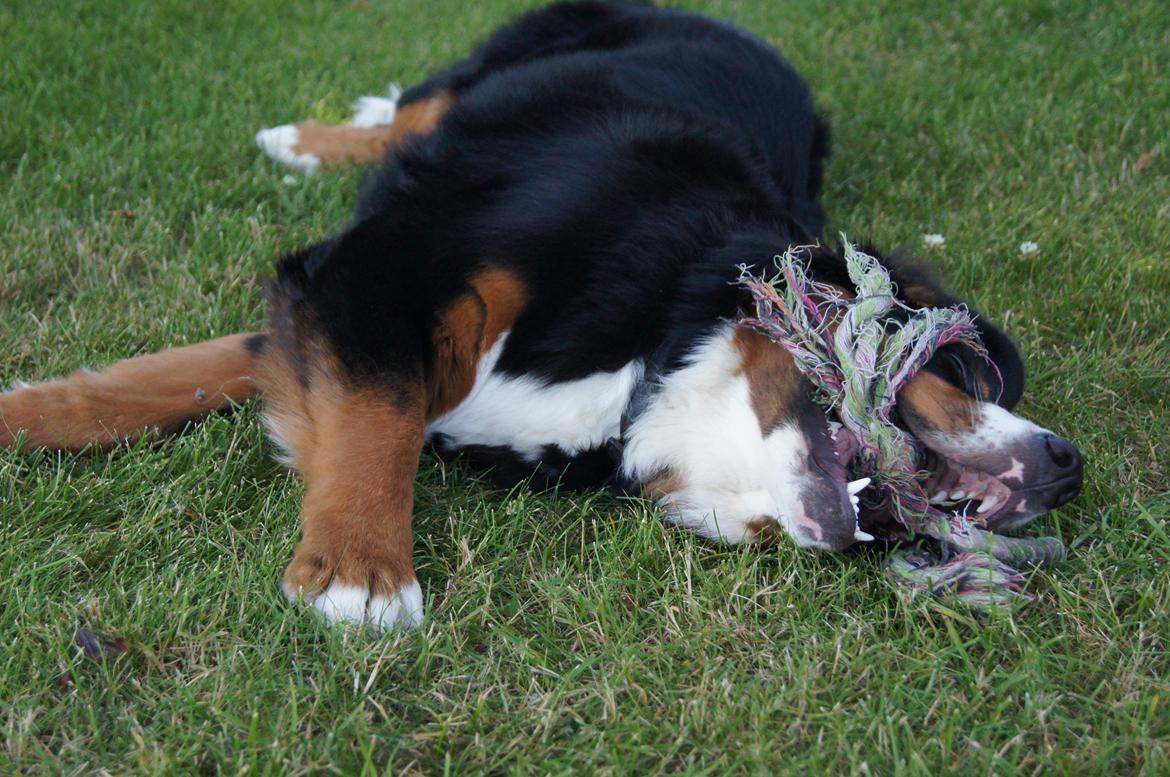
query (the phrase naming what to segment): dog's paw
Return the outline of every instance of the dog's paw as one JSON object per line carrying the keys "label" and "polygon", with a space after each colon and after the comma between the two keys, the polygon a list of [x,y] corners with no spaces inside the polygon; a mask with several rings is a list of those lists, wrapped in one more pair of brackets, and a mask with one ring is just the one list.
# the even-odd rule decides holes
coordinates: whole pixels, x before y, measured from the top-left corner
{"label": "dog's paw", "polygon": [[[374,593],[366,586],[354,586],[335,581],[324,592],[311,596],[305,596],[305,600],[331,624],[367,622],[376,629],[387,630],[395,628],[410,629],[421,625],[423,617],[423,605],[421,589],[417,581],[412,580],[393,593],[386,595]],[[300,589],[295,590],[285,581],[281,586],[290,600],[296,601],[304,594]]]}
{"label": "dog's paw", "polygon": [[[45,426],[46,422],[45,416],[48,409],[38,398],[35,385],[14,379],[9,385],[0,385],[0,449],[14,447],[21,434]],[[40,441],[34,431],[33,443]]]}
{"label": "dog's paw", "polygon": [[300,130],[297,125],[284,125],[260,130],[255,137],[256,143],[266,155],[276,161],[299,170],[307,174],[314,174],[321,166],[321,159],[314,154],[301,153],[299,149]]}
{"label": "dog's paw", "polygon": [[391,84],[389,88],[389,97],[362,96],[353,105],[354,114],[350,123],[352,127],[365,128],[388,125],[393,122],[396,112],[397,102],[401,94],[401,90],[396,84]]}
{"label": "dog's paw", "polygon": [[395,628],[410,629],[421,625],[423,618],[423,603],[421,589],[411,570],[396,574],[389,564],[343,557],[333,563],[323,554],[299,551],[285,572],[281,586],[284,593],[292,601],[302,600],[309,604],[330,623],[367,623],[381,631]]}

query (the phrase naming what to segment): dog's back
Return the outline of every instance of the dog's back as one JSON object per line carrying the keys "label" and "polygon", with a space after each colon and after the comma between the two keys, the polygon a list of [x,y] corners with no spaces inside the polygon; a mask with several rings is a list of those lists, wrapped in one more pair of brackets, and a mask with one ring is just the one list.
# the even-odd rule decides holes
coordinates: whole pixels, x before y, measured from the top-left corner
{"label": "dog's back", "polygon": [[821,234],[825,218],[819,202],[823,161],[828,152],[828,126],[816,117],[808,89],[791,64],[755,35],[710,17],[633,2],[584,2],[559,4],[528,15],[498,31],[466,60],[406,91],[400,100],[407,104],[446,92],[460,94],[460,109],[495,113],[500,126],[565,113],[581,115],[583,123],[604,121],[605,117],[646,112],[716,130],[723,144],[738,144],[745,154],[761,161],[784,199],[784,207],[813,237]]}

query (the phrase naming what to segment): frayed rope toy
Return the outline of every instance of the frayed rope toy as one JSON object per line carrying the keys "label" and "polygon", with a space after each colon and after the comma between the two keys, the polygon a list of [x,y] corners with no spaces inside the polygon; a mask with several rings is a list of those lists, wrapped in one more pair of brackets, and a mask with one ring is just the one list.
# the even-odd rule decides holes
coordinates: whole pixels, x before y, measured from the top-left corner
{"label": "frayed rope toy", "polygon": [[[912,537],[921,535],[939,541],[937,553],[920,546],[901,549],[890,558],[887,568],[894,579],[915,593],[951,594],[974,609],[985,611],[1033,598],[1021,590],[1026,576],[1016,569],[1049,566],[1065,559],[1065,547],[1056,537],[1020,538],[997,535],[974,524],[964,511],[944,511],[930,502],[923,483],[928,474],[918,471],[919,441],[891,421],[896,395],[941,346],[961,344],[988,358],[970,313],[963,307],[913,309],[898,300],[888,271],[873,257],[857,250],[842,237],[847,270],[857,295],[849,298],[840,289],[811,279],[807,266],[807,247],[793,247],[774,259],[778,273],[770,279],[752,274],[744,265],[738,282],[752,294],[756,316],[742,315],[738,323],[757,331],[784,347],[816,389],[817,399],[857,439],[858,451],[849,464],[851,493],[870,478],[878,496],[887,500],[890,512]],[[895,541],[903,538],[896,524],[878,538]],[[902,311],[897,322],[888,317],[893,311]]]}

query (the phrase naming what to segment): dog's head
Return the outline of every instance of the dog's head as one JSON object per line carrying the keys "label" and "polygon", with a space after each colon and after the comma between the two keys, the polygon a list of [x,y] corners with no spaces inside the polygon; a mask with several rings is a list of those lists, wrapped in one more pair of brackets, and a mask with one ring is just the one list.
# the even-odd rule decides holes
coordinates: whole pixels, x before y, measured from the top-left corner
{"label": "dog's head", "polygon": [[[1024,392],[1024,369],[1020,353],[1010,339],[983,316],[972,311],[988,358],[963,345],[945,345],[898,394],[893,420],[921,444],[920,470],[926,473],[925,488],[932,501],[966,513],[978,524],[999,532],[1016,529],[1032,519],[1073,499],[1081,491],[1083,463],[1080,453],[1071,442],[1011,412]],[[861,492],[860,514],[855,518],[848,491],[846,464],[857,450],[857,442],[822,406],[812,401],[810,383],[790,404],[789,416],[803,436],[810,452],[791,511],[806,518],[788,526],[800,544],[827,549],[840,549],[853,543],[857,518],[862,529],[889,529],[894,521],[887,505],[872,491]],[[869,250],[889,270],[901,300],[912,308],[948,307],[965,303],[942,288],[927,271],[902,257],[884,257]],[[818,248],[812,252],[810,270],[817,279],[852,291],[841,252]]]}

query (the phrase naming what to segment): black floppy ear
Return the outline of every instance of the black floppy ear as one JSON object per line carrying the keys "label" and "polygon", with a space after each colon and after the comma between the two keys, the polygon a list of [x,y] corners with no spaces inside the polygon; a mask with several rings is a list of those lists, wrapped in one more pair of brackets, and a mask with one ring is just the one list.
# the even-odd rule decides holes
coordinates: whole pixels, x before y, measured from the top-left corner
{"label": "black floppy ear", "polygon": [[[961,305],[967,308],[973,317],[994,369],[976,355],[965,349],[948,347],[944,350],[949,360],[960,360],[962,369],[974,375],[985,389],[986,398],[1010,411],[1018,403],[1024,389],[1025,371],[1021,354],[1012,340],[971,305],[945,289],[930,270],[904,254],[894,253],[882,259],[898,289],[898,296],[911,307],[950,307]],[[927,367],[942,367],[933,361]]]}

